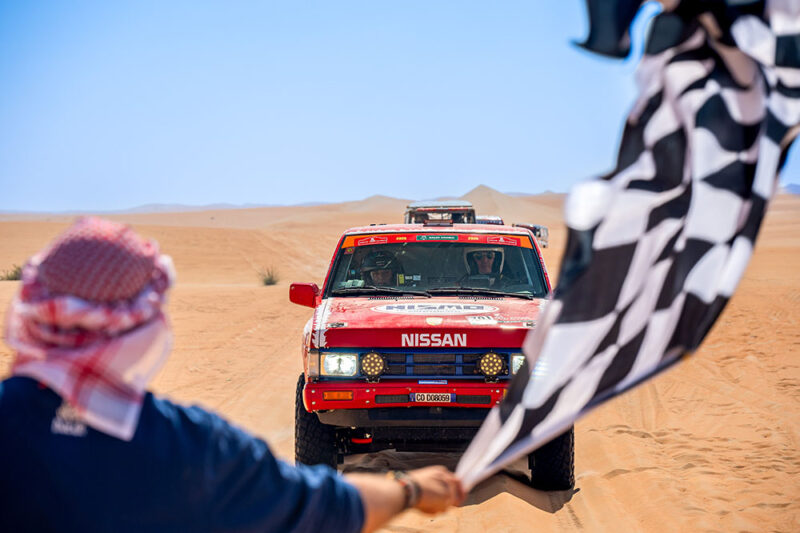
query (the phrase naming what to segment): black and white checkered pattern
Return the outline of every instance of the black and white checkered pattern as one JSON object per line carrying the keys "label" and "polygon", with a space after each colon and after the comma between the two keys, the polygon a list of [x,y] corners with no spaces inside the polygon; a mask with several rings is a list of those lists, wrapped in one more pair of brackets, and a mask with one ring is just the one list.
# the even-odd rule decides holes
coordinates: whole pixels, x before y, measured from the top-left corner
{"label": "black and white checkered pattern", "polygon": [[[800,0],[705,0],[666,1],[668,8],[654,19],[638,73],[640,95],[628,118],[613,173],[575,186],[566,201],[565,218],[569,234],[558,285],[538,329],[529,335],[524,348],[528,360],[511,385],[506,400],[491,412],[456,470],[469,487],[560,434],[589,409],[665,369],[697,348],[723,309],[742,276],[751,255],[758,230],[789,147],[800,128]],[[640,5],[624,0],[588,0],[592,31],[584,47],[603,54],[621,57],[628,54],[628,28]]]}

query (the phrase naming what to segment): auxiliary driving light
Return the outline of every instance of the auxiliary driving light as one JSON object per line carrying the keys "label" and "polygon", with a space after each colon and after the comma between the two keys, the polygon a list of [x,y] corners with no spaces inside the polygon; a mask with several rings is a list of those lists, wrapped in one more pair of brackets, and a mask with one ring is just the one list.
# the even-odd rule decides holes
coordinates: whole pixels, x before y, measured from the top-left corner
{"label": "auxiliary driving light", "polygon": [[491,379],[495,378],[503,371],[503,360],[500,355],[490,352],[483,355],[479,361],[478,368],[483,375]]}
{"label": "auxiliary driving light", "polygon": [[386,363],[383,357],[379,354],[375,352],[369,352],[362,357],[361,362],[361,371],[370,379],[377,379],[386,369]]}

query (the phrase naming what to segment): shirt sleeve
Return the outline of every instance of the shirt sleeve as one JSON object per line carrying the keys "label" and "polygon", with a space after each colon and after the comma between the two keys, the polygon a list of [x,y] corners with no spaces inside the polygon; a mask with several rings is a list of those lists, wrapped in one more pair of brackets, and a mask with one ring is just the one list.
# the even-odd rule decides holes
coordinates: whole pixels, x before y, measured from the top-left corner
{"label": "shirt sleeve", "polygon": [[266,443],[212,415],[213,429],[205,466],[206,491],[209,496],[209,531],[244,532],[359,532],[363,526],[364,512],[362,500],[356,488],[344,480],[336,471],[322,465],[311,467],[303,465],[294,466],[275,458]]}

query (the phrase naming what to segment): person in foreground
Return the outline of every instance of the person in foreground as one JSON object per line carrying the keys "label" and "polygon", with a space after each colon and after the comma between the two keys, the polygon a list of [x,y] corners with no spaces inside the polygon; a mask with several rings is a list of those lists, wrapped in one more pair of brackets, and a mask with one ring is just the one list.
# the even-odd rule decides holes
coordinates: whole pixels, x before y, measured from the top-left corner
{"label": "person in foreground", "polygon": [[147,386],[168,355],[172,335],[163,309],[174,275],[169,257],[159,254],[156,243],[144,240],[126,226],[97,218],[83,218],[24,266],[21,288],[8,310],[5,337],[15,354],[10,377],[0,383],[0,531],[115,531],[237,531],[372,531],[409,507],[434,515],[462,502],[465,495],[458,479],[444,467],[434,466],[403,473],[340,475],[326,466],[292,466],[274,457],[267,444],[200,407],[183,407],[147,393]]}

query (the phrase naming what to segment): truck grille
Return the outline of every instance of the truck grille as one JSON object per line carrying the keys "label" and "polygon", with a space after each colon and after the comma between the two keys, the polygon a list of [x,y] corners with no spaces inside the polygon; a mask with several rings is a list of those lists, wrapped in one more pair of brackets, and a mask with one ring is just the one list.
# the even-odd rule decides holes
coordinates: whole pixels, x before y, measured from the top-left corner
{"label": "truck grille", "polygon": [[[483,379],[484,377],[478,370],[477,363],[485,351],[474,353],[381,353],[387,365],[381,379],[394,378],[420,378],[453,377]],[[508,377],[509,353],[497,352],[503,360],[504,368],[498,377],[503,378]]]}

